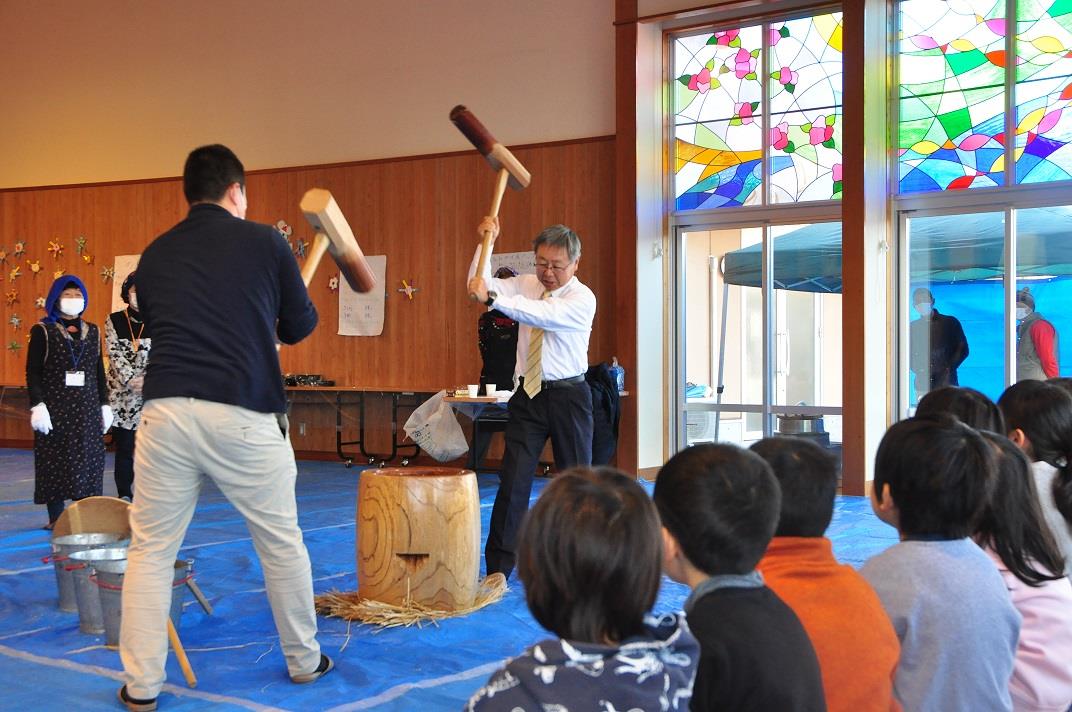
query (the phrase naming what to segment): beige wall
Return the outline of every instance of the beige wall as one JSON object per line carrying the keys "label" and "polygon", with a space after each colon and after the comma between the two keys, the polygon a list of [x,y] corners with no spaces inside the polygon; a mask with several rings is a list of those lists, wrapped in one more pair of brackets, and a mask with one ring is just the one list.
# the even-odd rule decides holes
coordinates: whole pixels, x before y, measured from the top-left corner
{"label": "beige wall", "polygon": [[4,111],[0,113],[0,188],[177,176],[186,153],[192,146],[215,141],[230,144],[250,169],[306,165],[464,150],[470,146],[446,118],[451,107],[460,102],[469,106],[505,145],[614,134],[613,0],[318,0],[309,3],[298,0],[4,0],[0,5]]}

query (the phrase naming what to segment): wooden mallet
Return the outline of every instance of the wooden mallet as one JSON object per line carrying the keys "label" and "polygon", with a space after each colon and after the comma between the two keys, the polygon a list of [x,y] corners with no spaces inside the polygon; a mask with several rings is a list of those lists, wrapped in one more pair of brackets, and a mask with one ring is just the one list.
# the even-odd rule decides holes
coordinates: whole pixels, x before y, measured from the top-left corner
{"label": "wooden mallet", "polygon": [[[490,211],[486,214],[491,217],[497,217],[504,192],[507,185],[517,190],[522,190],[530,184],[531,176],[521,163],[506,147],[499,143],[472,113],[464,105],[457,105],[450,111],[450,119],[498,173]],[[483,276],[486,267],[491,238],[491,231],[484,231],[476,277]],[[477,299],[476,294],[470,294],[471,299]]]}
{"label": "wooden mallet", "polygon": [[359,246],[350,227],[330,192],[324,189],[312,188],[305,193],[300,203],[300,209],[316,232],[315,238],[306,257],[306,261],[301,273],[304,282],[308,287],[325,252],[329,252],[349,285],[357,292],[367,293],[375,287],[376,279],[372,269]]}

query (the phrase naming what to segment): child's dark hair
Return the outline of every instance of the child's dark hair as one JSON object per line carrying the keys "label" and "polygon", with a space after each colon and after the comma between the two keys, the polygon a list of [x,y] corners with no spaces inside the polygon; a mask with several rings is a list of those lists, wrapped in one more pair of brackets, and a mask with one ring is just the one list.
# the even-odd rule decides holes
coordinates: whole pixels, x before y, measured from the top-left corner
{"label": "child's dark hair", "polygon": [[1027,455],[1034,461],[1046,462],[1058,470],[1052,488],[1056,506],[1067,522],[1072,523],[1072,470],[1069,465],[1072,460],[1072,396],[1060,387],[1043,381],[1026,380],[1014,384],[1005,390],[998,402],[1006,421],[1008,431],[1021,430],[1027,438],[1028,444]]}
{"label": "child's dark hair", "polygon": [[1003,435],[990,432],[980,432],[997,454],[996,481],[994,490],[976,528],[975,539],[982,546],[988,547],[996,553],[1011,573],[1028,586],[1039,586],[1048,581],[1062,578],[1065,564],[1050,530],[1042,515],[1029,461],[1024,453],[1011,441]]}
{"label": "child's dark hair", "polygon": [[832,518],[837,486],[838,463],[836,459],[812,441],[796,437],[776,436],[760,440],[751,446],[750,450],[761,456],[771,468],[780,485],[781,495],[781,509],[775,536],[810,537],[822,537]]}
{"label": "child's dark hair", "polygon": [[1002,434],[1006,433],[1005,423],[1001,411],[993,401],[980,391],[969,388],[953,386],[946,386],[927,392],[919,402],[915,415],[919,417],[931,417],[942,413],[946,413],[954,416],[967,425],[978,430],[987,430]]}
{"label": "child's dark hair", "polygon": [[898,422],[889,428],[880,443],[876,456],[873,487],[876,501],[882,502],[884,485],[888,486],[899,516],[899,531],[904,536],[925,536],[949,539],[965,538],[972,534],[994,486],[995,454],[977,431],[951,416],[945,415],[928,418],[916,417]]}
{"label": "child's dark hair", "polygon": [[519,534],[518,573],[525,590],[527,604],[536,621],[562,639],[599,643],[618,642],[642,632],[644,615],[654,605],[661,579],[661,540],[659,519],[650,498],[640,485],[620,471],[609,467],[586,468],[576,467],[560,474],[550,483],[526,517]]}
{"label": "child's dark hair", "polygon": [[752,571],[766,550],[777,524],[781,501],[780,487],[768,464],[757,454],[729,444],[703,444],[688,448],[674,455],[659,471],[654,490],[654,500],[664,527],[674,536],[690,563],[708,575],[743,574]]}
{"label": "child's dark hair", "polygon": [[1072,378],[1057,376],[1058,377],[1048,378],[1046,382],[1050,384],[1061,388],[1072,395]]}

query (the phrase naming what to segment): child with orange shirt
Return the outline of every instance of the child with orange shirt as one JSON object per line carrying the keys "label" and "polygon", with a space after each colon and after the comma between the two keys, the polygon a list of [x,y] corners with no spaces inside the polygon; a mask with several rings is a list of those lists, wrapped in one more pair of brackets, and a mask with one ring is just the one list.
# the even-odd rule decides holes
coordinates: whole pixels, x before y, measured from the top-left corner
{"label": "child with orange shirt", "polygon": [[832,519],[837,482],[837,467],[834,458],[812,442],[797,437],[771,437],[757,442],[750,448],[769,463],[782,488],[780,516],[775,534],[758,566],[767,585],[796,613],[808,634],[818,657],[829,712],[887,712],[901,709],[893,696],[892,684],[901,648],[894,630],[874,590],[852,567],[838,563],[833,555],[831,541],[823,535]]}

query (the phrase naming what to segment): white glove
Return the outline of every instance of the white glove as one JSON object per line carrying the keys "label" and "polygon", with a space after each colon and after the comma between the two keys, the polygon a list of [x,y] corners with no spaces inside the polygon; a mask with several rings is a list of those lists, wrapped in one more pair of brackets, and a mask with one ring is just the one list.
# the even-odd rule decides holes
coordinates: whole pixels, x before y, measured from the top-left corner
{"label": "white glove", "polygon": [[103,423],[103,433],[107,433],[113,423],[114,417],[112,409],[109,405],[101,405],[101,411]]}
{"label": "white glove", "polygon": [[31,425],[32,429],[46,435],[50,433],[53,428],[49,412],[45,403],[41,402],[31,408]]}

